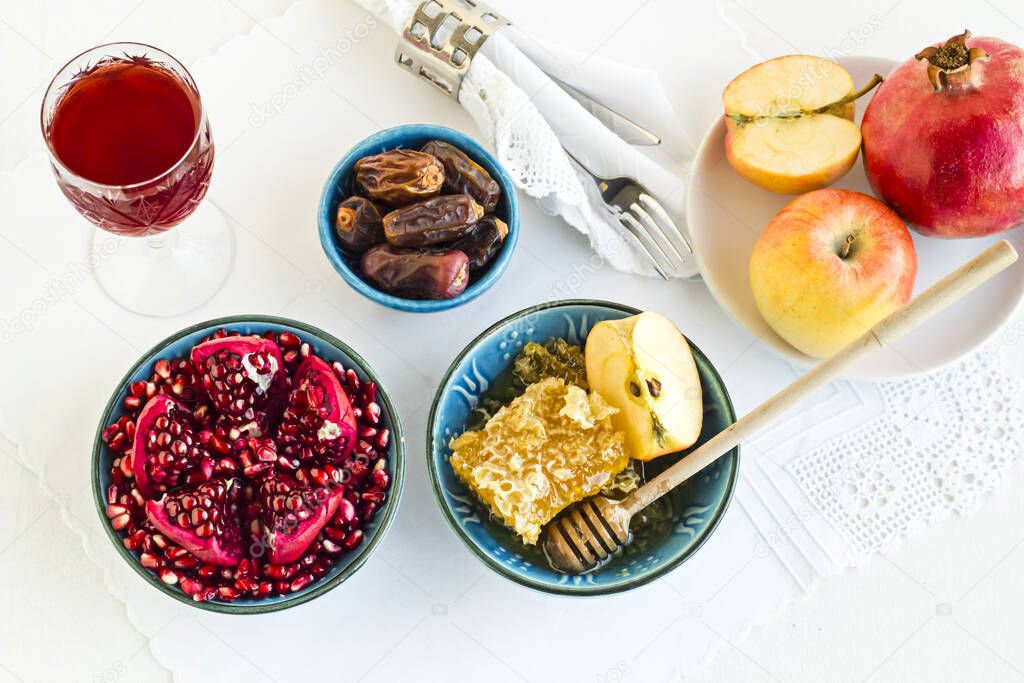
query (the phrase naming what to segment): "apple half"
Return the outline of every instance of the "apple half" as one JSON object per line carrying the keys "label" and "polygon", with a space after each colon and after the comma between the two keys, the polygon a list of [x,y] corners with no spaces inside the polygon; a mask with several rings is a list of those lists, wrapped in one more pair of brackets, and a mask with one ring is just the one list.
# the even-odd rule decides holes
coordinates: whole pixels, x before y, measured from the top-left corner
{"label": "apple half", "polygon": [[854,164],[861,146],[861,131],[854,121],[854,101],[881,81],[878,76],[863,90],[855,92],[852,77],[836,62],[820,57],[805,55],[789,55],[761,63],[740,74],[725,89],[722,96],[726,119],[725,151],[730,164],[740,175],[763,188],[780,194],[799,194],[826,186],[845,174]]}
{"label": "apple half", "polygon": [[658,313],[646,312],[623,319],[603,321],[595,326],[588,335],[585,347],[585,363],[589,386],[620,412],[612,416],[614,427],[625,434],[626,448],[633,459],[644,461],[691,447],[700,435],[703,416],[703,404],[700,377],[687,340],[670,320]]}

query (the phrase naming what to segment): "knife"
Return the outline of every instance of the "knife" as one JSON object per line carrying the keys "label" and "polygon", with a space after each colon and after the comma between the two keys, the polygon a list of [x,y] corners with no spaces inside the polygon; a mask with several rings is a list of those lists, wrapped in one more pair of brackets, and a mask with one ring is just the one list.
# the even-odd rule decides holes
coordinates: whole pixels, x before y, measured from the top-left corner
{"label": "knife", "polygon": [[556,84],[606,127],[629,144],[643,146],[654,146],[660,144],[661,138],[643,127],[604,105],[594,100],[579,90],[559,79],[548,74]]}

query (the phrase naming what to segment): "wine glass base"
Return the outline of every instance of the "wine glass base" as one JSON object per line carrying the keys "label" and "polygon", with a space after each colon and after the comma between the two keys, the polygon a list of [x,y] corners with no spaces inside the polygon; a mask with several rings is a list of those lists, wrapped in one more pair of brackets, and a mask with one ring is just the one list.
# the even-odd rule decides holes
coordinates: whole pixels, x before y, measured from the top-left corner
{"label": "wine glass base", "polygon": [[94,273],[99,284],[112,300],[128,310],[145,315],[163,317],[179,315],[191,311],[207,301],[221,288],[233,265],[235,248],[233,231],[226,218],[211,202],[206,201],[189,217],[180,224],[161,234],[149,237],[133,238],[121,237],[97,228],[92,241],[92,254],[98,263]]}

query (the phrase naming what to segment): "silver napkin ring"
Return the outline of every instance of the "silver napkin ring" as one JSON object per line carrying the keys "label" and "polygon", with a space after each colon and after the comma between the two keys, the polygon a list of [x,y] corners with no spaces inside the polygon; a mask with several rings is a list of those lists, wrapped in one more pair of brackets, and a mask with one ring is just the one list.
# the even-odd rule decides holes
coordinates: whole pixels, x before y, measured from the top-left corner
{"label": "silver napkin ring", "polygon": [[416,76],[424,78],[457,101],[462,81],[468,71],[471,60],[481,46],[494,31],[510,22],[486,5],[472,0],[426,0],[419,4],[408,20],[395,51],[396,62]]}

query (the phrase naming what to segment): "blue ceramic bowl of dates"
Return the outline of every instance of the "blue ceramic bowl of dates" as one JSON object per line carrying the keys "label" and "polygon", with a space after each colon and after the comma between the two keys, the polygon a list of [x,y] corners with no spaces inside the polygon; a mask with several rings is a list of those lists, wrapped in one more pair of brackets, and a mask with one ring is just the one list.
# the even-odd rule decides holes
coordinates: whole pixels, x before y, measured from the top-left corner
{"label": "blue ceramic bowl of dates", "polygon": [[[428,472],[442,514],[452,531],[486,566],[513,582],[548,593],[577,596],[609,594],[632,589],[663,576],[693,556],[716,529],[727,509],[737,481],[739,458],[738,447],[656,502],[631,526],[632,542],[614,554],[609,562],[583,575],[568,575],[552,568],[539,545],[527,546],[512,531],[497,521],[456,475],[450,463],[452,439],[463,433],[481,408],[493,409],[488,392],[505,384],[510,367],[527,342],[543,343],[556,337],[582,347],[591,329],[601,321],[619,319],[641,312],[636,309],[607,301],[565,300],[535,305],[497,322],[472,341],[453,362],[438,388],[427,423]],[[702,433],[693,448],[644,463],[645,480],[656,475],[735,421],[735,412],[723,381],[707,357],[691,341],[690,346],[700,375],[704,411]]]}
{"label": "blue ceramic bowl of dates", "polygon": [[[372,301],[397,310],[424,313],[451,309],[475,299],[493,286],[507,269],[516,246],[519,233],[519,210],[515,188],[510,178],[493,155],[475,140],[458,131],[442,126],[423,124],[411,124],[386,129],[367,138],[351,149],[332,171],[323,190],[318,210],[318,229],[322,247],[332,266],[352,288]],[[441,299],[420,299],[406,298],[388,293],[367,282],[360,269],[359,258],[345,253],[334,230],[338,204],[356,193],[354,166],[362,158],[395,149],[419,150],[430,140],[443,141],[459,149],[486,171],[500,187],[501,195],[493,214],[507,225],[508,232],[499,251],[480,272],[473,273],[464,291],[453,298]]]}

